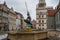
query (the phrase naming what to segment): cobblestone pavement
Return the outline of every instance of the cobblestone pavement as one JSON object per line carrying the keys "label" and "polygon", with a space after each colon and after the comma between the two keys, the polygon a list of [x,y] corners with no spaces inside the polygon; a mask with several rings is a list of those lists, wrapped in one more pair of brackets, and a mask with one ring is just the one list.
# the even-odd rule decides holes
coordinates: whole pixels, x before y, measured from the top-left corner
{"label": "cobblestone pavement", "polygon": [[57,36],[50,37],[46,40],[60,40],[60,38],[57,34]]}

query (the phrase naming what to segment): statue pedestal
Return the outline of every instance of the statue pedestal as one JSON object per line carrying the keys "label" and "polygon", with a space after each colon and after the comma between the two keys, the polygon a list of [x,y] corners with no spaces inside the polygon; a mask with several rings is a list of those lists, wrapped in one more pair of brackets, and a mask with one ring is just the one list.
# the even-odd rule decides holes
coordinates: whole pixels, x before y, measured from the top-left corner
{"label": "statue pedestal", "polygon": [[27,24],[26,28],[32,28],[32,25],[31,24]]}
{"label": "statue pedestal", "polygon": [[47,32],[45,31],[33,31],[31,32],[18,32],[13,34],[9,33],[9,37],[7,37],[11,40],[38,40],[47,38]]}

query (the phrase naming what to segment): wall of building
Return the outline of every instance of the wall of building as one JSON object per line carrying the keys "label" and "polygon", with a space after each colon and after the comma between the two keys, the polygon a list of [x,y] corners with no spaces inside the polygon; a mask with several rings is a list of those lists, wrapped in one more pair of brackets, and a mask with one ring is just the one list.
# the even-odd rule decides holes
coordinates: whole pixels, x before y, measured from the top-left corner
{"label": "wall of building", "polygon": [[60,30],[60,10],[58,10],[55,16],[56,28],[56,30]]}
{"label": "wall of building", "polygon": [[55,20],[54,22],[55,18],[54,16],[48,16],[47,24],[48,28],[47,26],[48,30],[55,30]]}
{"label": "wall of building", "polygon": [[56,8],[55,18],[56,30],[60,31],[60,0],[59,1],[59,2]]}
{"label": "wall of building", "polygon": [[8,16],[9,16],[8,20],[9,18],[9,30],[16,30],[16,26],[17,28],[16,23],[16,14],[15,14],[11,12],[10,11]]}
{"label": "wall of building", "polygon": [[33,29],[36,29],[36,20],[34,20],[30,23],[32,23]]}
{"label": "wall of building", "polygon": [[24,23],[24,19],[23,14],[21,18],[21,22],[22,26],[21,24],[22,27],[21,28],[23,29],[25,25]]}
{"label": "wall of building", "polygon": [[16,20],[17,30],[20,30],[21,28],[21,17],[20,13],[16,12]]}
{"label": "wall of building", "polygon": [[37,23],[36,27],[39,28],[43,29],[47,29],[47,10],[45,9],[40,10],[42,9],[38,10],[37,10],[36,14],[37,12],[36,17]]}
{"label": "wall of building", "polygon": [[8,21],[9,23],[8,19],[8,15],[7,8],[8,10],[6,3],[5,2],[2,4],[0,4],[0,29],[3,31],[8,31]]}
{"label": "wall of building", "polygon": [[47,29],[47,13],[46,4],[45,0],[39,0],[39,2],[37,6],[36,13],[36,22],[37,20],[36,28],[39,29]]}
{"label": "wall of building", "polygon": [[0,26],[1,30],[6,31],[8,31],[8,13],[4,10],[0,10]]}
{"label": "wall of building", "polygon": [[[15,11],[13,10],[13,8],[8,8],[5,1],[4,4],[0,4],[0,27],[2,27],[3,28],[3,31],[6,26],[6,29],[9,29],[10,31],[17,30],[17,25],[20,26],[22,28],[24,27],[24,18],[23,15],[19,13],[19,15],[16,15]],[[16,16],[18,16],[18,19],[16,19]],[[16,25],[16,21],[17,21],[17,25]],[[18,21],[17,20],[18,20]],[[3,27],[4,27],[4,28]],[[1,29],[1,28],[0,29]]]}

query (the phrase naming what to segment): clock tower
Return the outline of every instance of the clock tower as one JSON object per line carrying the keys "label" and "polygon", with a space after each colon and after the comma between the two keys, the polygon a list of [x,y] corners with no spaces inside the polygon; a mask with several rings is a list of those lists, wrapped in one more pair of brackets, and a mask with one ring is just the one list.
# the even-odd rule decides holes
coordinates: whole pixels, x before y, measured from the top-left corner
{"label": "clock tower", "polygon": [[45,0],[39,0],[39,2],[36,8],[36,29],[47,29],[47,13],[46,4]]}
{"label": "clock tower", "polygon": [[45,7],[46,5],[46,4],[45,0],[39,0],[38,8],[39,7]]}

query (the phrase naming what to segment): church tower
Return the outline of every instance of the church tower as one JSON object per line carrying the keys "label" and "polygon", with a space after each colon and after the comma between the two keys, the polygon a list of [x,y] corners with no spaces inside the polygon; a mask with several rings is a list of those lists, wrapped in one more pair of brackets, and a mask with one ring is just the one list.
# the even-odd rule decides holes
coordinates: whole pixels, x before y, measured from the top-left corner
{"label": "church tower", "polygon": [[46,4],[45,0],[39,0],[39,2],[38,6],[41,7],[45,7],[46,5]]}
{"label": "church tower", "polygon": [[36,23],[37,21],[36,28],[39,29],[47,29],[47,13],[46,4],[45,0],[39,0],[39,2],[36,9]]}
{"label": "church tower", "polygon": [[46,7],[46,3],[45,0],[39,0],[39,2],[36,8],[37,9],[42,9]]}

